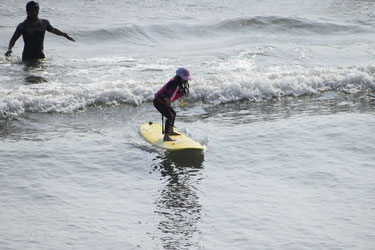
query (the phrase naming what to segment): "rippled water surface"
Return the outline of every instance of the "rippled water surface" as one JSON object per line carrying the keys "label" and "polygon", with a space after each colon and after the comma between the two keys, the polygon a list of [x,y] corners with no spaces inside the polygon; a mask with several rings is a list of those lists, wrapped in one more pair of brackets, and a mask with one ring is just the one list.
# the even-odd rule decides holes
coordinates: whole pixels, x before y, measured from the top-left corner
{"label": "rippled water surface", "polygon": [[[374,56],[375,6],[373,1],[228,1],[125,1],[47,0],[40,3],[40,17],[48,19],[52,25],[76,37],[76,44],[48,33],[45,39],[46,61],[27,65],[21,62],[23,43],[21,38],[16,42],[11,59],[0,58],[0,249],[372,249],[375,244],[375,168],[375,71]],[[190,83],[190,95],[184,99],[184,106],[174,105],[177,112],[176,127],[206,147],[204,152],[169,153],[152,146],[139,135],[139,126],[147,121],[160,122],[162,118],[152,105],[153,95],[171,77],[179,66],[187,66],[195,78]],[[0,1],[0,48],[5,52],[16,25],[25,19],[24,0],[10,2]]]}

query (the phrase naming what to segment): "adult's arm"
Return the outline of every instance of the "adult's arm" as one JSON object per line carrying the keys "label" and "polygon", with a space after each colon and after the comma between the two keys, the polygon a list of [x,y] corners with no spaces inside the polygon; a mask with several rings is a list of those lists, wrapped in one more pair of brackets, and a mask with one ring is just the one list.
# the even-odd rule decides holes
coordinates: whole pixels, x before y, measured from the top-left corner
{"label": "adult's arm", "polygon": [[75,42],[75,39],[70,36],[66,33],[63,32],[56,28],[53,28],[50,32],[57,35],[62,36],[63,36],[69,40]]}
{"label": "adult's arm", "polygon": [[8,47],[8,49],[5,54],[6,57],[9,57],[11,55],[12,51],[12,49],[18,39],[21,35],[21,34],[18,30],[17,28],[13,35],[11,39],[10,40]]}

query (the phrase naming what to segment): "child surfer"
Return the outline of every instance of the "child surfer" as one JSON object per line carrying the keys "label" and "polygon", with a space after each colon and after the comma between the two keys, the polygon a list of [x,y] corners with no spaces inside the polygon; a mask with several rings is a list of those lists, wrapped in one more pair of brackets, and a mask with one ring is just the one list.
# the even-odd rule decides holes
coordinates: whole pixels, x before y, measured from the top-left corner
{"label": "child surfer", "polygon": [[188,70],[183,67],[179,67],[176,72],[176,75],[172,78],[155,94],[155,98],[153,102],[155,107],[161,114],[167,118],[165,125],[165,131],[163,141],[172,141],[174,140],[169,136],[180,135],[173,131],[174,121],[175,121],[176,113],[174,109],[172,108],[171,103],[185,95],[187,95],[189,91],[189,86],[188,81],[193,79]]}

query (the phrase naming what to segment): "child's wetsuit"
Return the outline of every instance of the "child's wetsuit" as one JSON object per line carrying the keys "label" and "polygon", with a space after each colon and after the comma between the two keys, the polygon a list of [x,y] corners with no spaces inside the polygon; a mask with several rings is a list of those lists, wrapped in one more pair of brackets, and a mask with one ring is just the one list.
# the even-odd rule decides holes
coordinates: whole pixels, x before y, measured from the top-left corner
{"label": "child's wetsuit", "polygon": [[165,129],[166,133],[168,133],[173,129],[175,117],[176,117],[176,113],[172,107],[165,102],[164,98],[167,98],[172,102],[183,96],[185,94],[185,90],[182,88],[181,81],[178,81],[175,76],[167,82],[155,95],[155,98],[153,102],[155,107],[163,116],[167,118],[165,125]]}

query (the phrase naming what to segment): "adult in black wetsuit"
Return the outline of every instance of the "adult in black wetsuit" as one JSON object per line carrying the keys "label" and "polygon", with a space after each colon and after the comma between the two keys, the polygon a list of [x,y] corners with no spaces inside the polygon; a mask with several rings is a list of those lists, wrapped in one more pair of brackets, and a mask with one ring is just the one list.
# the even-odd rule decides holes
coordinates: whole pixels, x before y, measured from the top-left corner
{"label": "adult in black wetsuit", "polygon": [[42,59],[46,57],[43,52],[43,47],[45,32],[46,30],[57,35],[62,36],[66,38],[71,41],[75,41],[72,37],[56,28],[52,27],[48,20],[38,18],[39,12],[39,3],[31,1],[26,4],[27,19],[23,22],[18,25],[9,43],[8,49],[4,56],[8,57],[12,54],[12,49],[18,39],[22,34],[24,42],[24,47],[22,57],[22,61]]}

